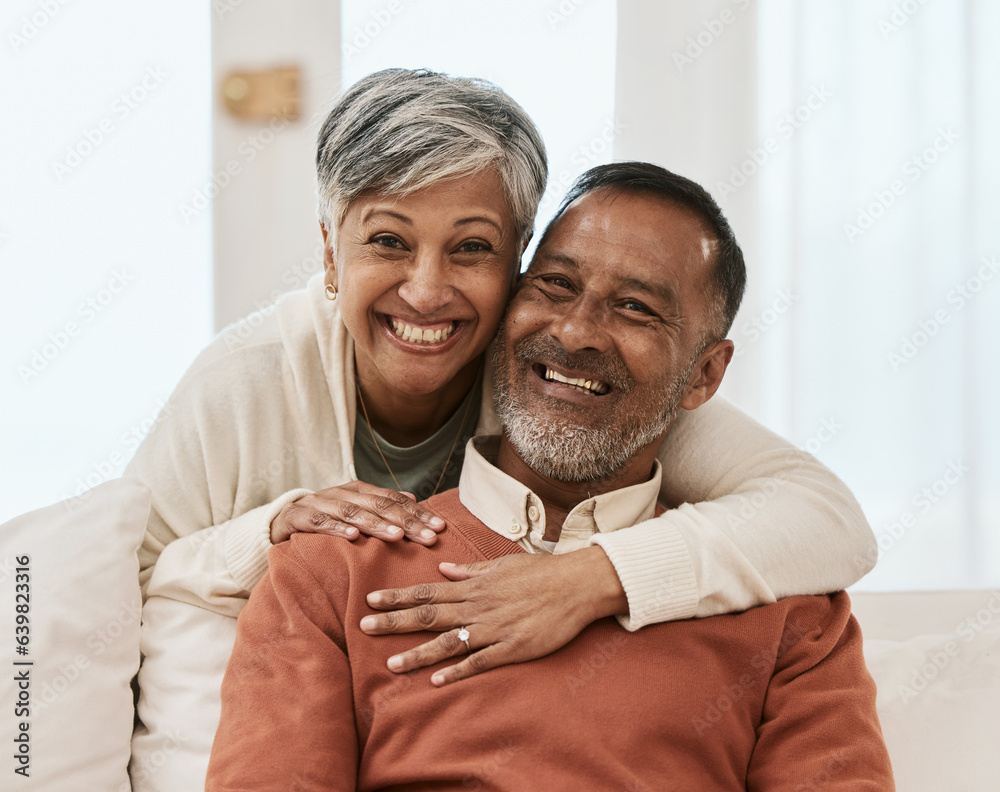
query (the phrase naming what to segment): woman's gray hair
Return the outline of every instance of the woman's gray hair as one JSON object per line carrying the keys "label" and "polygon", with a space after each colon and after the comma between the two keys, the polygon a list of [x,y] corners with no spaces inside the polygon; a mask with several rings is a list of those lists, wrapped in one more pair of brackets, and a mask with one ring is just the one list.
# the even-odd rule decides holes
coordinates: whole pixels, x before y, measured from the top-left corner
{"label": "woman's gray hair", "polygon": [[446,179],[469,175],[493,167],[499,173],[518,234],[523,242],[533,231],[535,215],[547,181],[546,152],[539,131],[525,111],[499,87],[485,80],[453,77],[425,70],[388,69],[368,75],[345,92],[330,112],[319,133],[317,151],[317,192],[319,220],[335,236],[351,203],[363,193],[372,190],[388,194],[405,195]]}

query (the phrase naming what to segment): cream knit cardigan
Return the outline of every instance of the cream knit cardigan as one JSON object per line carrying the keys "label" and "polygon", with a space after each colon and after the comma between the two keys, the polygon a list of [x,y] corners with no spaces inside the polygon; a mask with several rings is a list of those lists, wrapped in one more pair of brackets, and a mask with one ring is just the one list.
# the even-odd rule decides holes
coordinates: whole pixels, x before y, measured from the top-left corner
{"label": "cream knit cardigan", "polygon": [[[285,295],[272,306],[225,329],[189,368],[126,472],[141,479],[152,491],[152,510],[139,558],[144,595],[139,715],[143,722],[133,739],[133,779],[136,791],[202,788],[219,711],[219,688],[235,635],[235,619],[267,565],[270,523],[284,504],[306,493],[355,479],[352,454],[355,419],[353,345],[335,305],[323,298],[321,273],[302,290]],[[791,595],[828,592],[848,587],[871,568],[876,554],[874,537],[854,496],[830,471],[717,396],[694,412],[681,411],[658,456],[663,466],[661,501],[672,508],[658,518],[591,539],[608,553],[627,593],[631,613],[620,622],[631,631],[650,623],[741,610]],[[487,377],[477,432],[500,433]]]}
{"label": "cream knit cardigan", "polygon": [[[197,537],[197,548],[171,550],[182,564],[170,577],[182,576],[194,596],[217,611],[235,616],[266,568],[270,522],[285,504],[310,492],[355,479],[352,453],[355,418],[353,344],[335,304],[323,299],[321,275],[316,275],[305,290],[285,294],[273,308],[252,315],[224,330],[191,366],[165,408],[163,418],[142,445],[125,473],[139,477],[151,489],[153,510],[139,556],[144,592],[154,566],[167,568],[171,556],[159,554],[181,537]],[[629,597],[631,630],[649,623],[741,610],[791,595],[831,592],[855,583],[874,564],[874,537],[854,496],[828,469],[717,396],[695,411],[681,411],[658,455],[663,467],[662,502],[675,507],[662,516],[623,531],[594,537],[612,561]],[[487,376],[477,434],[500,434]]]}

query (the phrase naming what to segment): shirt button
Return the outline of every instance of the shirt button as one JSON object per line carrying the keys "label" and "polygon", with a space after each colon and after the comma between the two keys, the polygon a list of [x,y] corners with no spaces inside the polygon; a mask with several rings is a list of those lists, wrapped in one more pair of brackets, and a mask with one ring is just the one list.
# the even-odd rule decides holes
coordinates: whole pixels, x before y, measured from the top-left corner
{"label": "shirt button", "polygon": [[521,527],[517,522],[512,523],[508,530],[513,535],[518,535],[521,531]]}
{"label": "shirt button", "polygon": [[529,518],[532,522],[538,522],[540,515],[540,513],[536,506],[532,505],[528,508],[527,513]]}

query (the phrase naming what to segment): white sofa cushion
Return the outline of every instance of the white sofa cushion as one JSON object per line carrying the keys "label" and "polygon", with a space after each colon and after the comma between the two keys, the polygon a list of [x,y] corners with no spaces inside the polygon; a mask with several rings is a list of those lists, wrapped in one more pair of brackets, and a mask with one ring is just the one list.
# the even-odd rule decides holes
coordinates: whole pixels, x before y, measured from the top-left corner
{"label": "white sofa cushion", "polygon": [[[5,643],[3,655],[23,664],[0,676],[0,696],[7,717],[0,718],[0,741],[22,758],[7,759],[9,777],[16,768],[29,779],[22,787],[37,792],[64,792],[68,790],[128,792],[129,739],[133,726],[133,699],[130,683],[139,666],[140,595],[137,553],[150,512],[149,490],[131,478],[108,481],[83,495],[15,518],[0,527],[0,635]],[[26,654],[17,654],[18,640],[25,640]],[[4,782],[4,788],[19,788],[17,779]],[[20,743],[12,742],[23,733]]]}
{"label": "white sofa cushion", "polygon": [[898,790],[905,792],[938,792],[955,789],[964,792],[995,792],[1000,782],[1000,601],[1000,591],[982,593],[977,606],[951,622],[955,629],[947,634],[924,634],[902,641],[872,639],[865,641],[865,659],[878,687],[877,708],[892,762]]}

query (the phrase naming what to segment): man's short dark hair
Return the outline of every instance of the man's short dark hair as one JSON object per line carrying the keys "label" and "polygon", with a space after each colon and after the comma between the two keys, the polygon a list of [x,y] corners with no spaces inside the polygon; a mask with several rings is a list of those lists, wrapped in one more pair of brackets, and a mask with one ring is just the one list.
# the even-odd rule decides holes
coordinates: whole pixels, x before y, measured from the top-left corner
{"label": "man's short dark hair", "polygon": [[589,169],[574,182],[543,234],[539,245],[540,249],[553,227],[572,202],[594,190],[606,188],[625,194],[648,194],[660,197],[688,209],[705,223],[714,235],[718,243],[715,263],[710,282],[714,298],[712,327],[706,343],[723,339],[730,330],[743,297],[746,284],[746,270],[742,252],[729,223],[718,204],[706,190],[697,183],[654,164],[636,161],[600,165]]}

